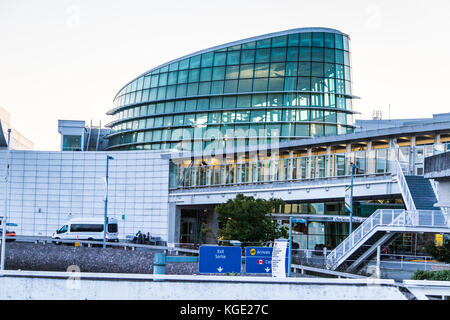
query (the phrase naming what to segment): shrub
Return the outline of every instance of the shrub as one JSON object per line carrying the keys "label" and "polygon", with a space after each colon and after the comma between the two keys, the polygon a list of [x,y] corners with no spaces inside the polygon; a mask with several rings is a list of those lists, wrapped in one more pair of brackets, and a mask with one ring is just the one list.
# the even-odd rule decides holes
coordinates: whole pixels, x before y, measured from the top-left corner
{"label": "shrub", "polygon": [[414,280],[426,280],[445,281],[450,281],[450,270],[431,271],[417,270],[414,274],[411,279]]}
{"label": "shrub", "polygon": [[433,242],[429,243],[425,246],[425,250],[427,254],[428,254],[438,261],[446,263],[450,263],[450,242],[446,240],[446,243],[441,247],[436,247],[434,243]]}

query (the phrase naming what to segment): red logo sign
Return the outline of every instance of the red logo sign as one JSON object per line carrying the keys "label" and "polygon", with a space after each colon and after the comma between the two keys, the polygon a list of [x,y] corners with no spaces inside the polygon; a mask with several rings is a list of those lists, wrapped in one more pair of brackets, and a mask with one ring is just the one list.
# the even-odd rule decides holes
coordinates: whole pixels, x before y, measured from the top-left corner
{"label": "red logo sign", "polygon": [[258,264],[261,264],[259,265],[264,264],[264,260],[263,259],[259,259],[258,262]]}

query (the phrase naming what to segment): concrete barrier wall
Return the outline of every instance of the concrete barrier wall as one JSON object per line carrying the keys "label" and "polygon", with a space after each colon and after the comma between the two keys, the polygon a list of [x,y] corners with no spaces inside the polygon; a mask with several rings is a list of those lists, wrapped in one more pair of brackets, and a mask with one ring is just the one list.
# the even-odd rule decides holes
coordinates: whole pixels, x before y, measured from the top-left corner
{"label": "concrete barrier wall", "polygon": [[[41,299],[66,300],[87,300],[104,299],[108,300],[125,299],[138,299],[161,300],[173,299],[188,300],[271,300],[275,299],[288,300],[354,300],[402,300],[407,299],[393,283],[371,279],[367,280],[357,279],[310,279],[280,279],[255,277],[191,276],[189,281],[186,277],[164,275],[171,280],[153,281],[146,275],[136,275],[132,278],[120,280],[116,278],[84,278],[78,279],[77,277],[69,278],[60,277],[54,278],[44,277],[7,275],[0,278],[0,299],[7,300]],[[206,280],[210,278],[216,278],[217,280]]]}

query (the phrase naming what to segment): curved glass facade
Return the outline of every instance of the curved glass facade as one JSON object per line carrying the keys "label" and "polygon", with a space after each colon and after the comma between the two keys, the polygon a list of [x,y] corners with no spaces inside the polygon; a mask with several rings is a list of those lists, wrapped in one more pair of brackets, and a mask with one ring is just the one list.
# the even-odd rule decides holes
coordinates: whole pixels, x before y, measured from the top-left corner
{"label": "curved glass facade", "polygon": [[109,149],[165,149],[172,148],[195,151],[252,145],[286,141],[305,138],[342,134],[353,132],[352,88],[349,43],[348,36],[336,30],[320,28],[306,28],[285,31],[234,42],[198,52],[169,62],[142,74],[122,88],[114,99],[114,108],[107,113],[115,118],[108,125],[111,129]]}

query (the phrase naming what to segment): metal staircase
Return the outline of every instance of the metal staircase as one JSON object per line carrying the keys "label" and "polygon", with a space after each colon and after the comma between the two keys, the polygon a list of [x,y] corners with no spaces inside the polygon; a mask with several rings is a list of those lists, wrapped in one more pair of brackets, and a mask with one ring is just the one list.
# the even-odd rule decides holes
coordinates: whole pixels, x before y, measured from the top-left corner
{"label": "metal staircase", "polygon": [[354,270],[371,257],[376,251],[378,246],[382,246],[387,244],[394,240],[399,234],[406,232],[450,233],[450,222],[449,215],[437,210],[386,210],[378,210],[368,218],[353,232],[327,256],[326,264],[328,269],[333,270],[340,270],[345,269],[349,272]]}
{"label": "metal staircase", "polygon": [[411,232],[450,233],[450,213],[442,211],[432,206],[437,200],[430,181],[420,176],[405,176],[400,163],[395,160],[393,168],[393,174],[396,178],[407,210],[378,210],[368,218],[353,232],[327,256],[327,268],[332,270],[343,269],[350,272],[359,267],[363,262],[368,260],[376,251],[378,246],[386,246],[402,233]]}
{"label": "metal staircase", "polygon": [[438,209],[433,206],[437,201],[436,196],[432,187],[430,181],[422,176],[405,176],[406,181],[416,208],[416,209],[421,210],[434,210]]}

